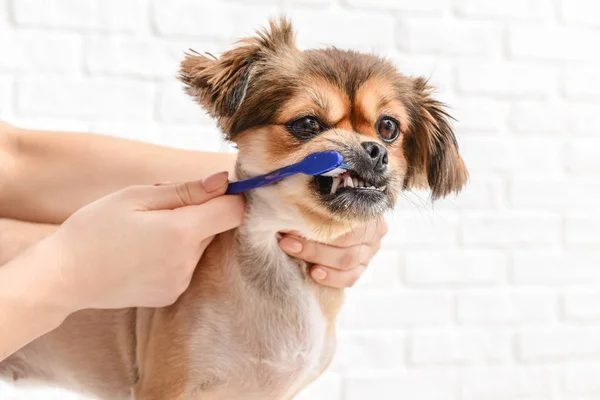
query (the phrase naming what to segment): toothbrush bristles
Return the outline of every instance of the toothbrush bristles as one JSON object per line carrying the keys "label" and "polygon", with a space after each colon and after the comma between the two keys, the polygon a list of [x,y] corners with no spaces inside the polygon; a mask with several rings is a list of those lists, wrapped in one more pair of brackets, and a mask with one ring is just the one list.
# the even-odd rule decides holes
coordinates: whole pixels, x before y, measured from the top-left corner
{"label": "toothbrush bristles", "polygon": [[[320,175],[325,176],[332,177],[340,175],[345,172],[348,168],[339,167],[327,172]],[[343,163],[342,165],[344,165]]]}

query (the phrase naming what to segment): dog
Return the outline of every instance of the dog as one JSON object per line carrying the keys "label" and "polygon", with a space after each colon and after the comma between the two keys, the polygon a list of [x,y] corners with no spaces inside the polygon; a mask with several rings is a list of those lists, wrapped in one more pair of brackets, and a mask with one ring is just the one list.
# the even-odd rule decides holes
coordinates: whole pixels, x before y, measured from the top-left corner
{"label": "dog", "polygon": [[236,168],[237,180],[253,177],[299,161],[311,153],[329,150],[340,152],[349,168],[336,177],[295,175],[273,185],[246,192],[247,218],[241,228],[218,235],[206,250],[185,293],[171,306],[158,309],[86,310],[73,314],[57,329],[36,340],[0,364],[0,374],[13,380],[34,379],[42,383],[57,385],[104,399],[168,400],[181,399],[291,399],[325,370],[334,355],[336,318],[343,302],[343,291],[316,284],[307,273],[307,264],[284,253],[277,247],[281,231],[294,230],[310,239],[327,242],[392,209],[401,191],[428,187],[434,200],[461,190],[469,178],[445,106],[434,98],[426,79],[403,76],[389,61],[374,55],[332,48],[301,51],[296,45],[293,28],[287,19],[279,19],[218,57],[188,52],[181,64],[180,78],[188,92],[217,122],[224,134],[239,150]]}

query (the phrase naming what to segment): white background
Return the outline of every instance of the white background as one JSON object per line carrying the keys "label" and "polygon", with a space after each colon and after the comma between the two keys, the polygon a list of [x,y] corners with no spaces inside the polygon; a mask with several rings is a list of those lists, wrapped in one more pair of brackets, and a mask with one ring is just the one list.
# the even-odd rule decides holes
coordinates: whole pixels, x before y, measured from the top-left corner
{"label": "white background", "polygon": [[[184,95],[174,77],[184,49],[217,52],[284,11],[295,21],[301,47],[328,45],[374,51],[392,58],[403,72],[428,76],[439,88],[441,98],[452,106],[461,150],[473,177],[469,186],[458,198],[439,202],[433,207],[417,195],[408,195],[395,211],[384,247],[356,287],[350,290],[341,321],[340,346],[334,366],[301,397],[305,399],[348,400],[378,399],[443,400],[549,399],[588,400],[600,398],[600,149],[600,2],[593,0],[179,0],[0,0],[0,117],[24,126],[98,132],[191,149],[226,150],[212,122]],[[2,385],[0,399],[73,399],[54,390],[21,391]]]}

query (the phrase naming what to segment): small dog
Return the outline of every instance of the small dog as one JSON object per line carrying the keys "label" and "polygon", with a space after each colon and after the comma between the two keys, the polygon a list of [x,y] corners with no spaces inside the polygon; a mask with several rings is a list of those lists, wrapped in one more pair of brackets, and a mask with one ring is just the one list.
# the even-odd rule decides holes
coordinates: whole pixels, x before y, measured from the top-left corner
{"label": "small dog", "polygon": [[298,50],[290,23],[283,18],[217,58],[191,52],[182,62],[180,78],[189,93],[215,118],[226,137],[240,149],[235,173],[239,179],[260,175],[295,162],[314,152],[332,150],[340,152],[351,169],[336,177],[293,176],[273,185],[246,193],[247,219],[241,228],[217,236],[203,255],[189,288],[173,306],[159,309],[87,310],[71,315],[60,328],[40,338],[0,364],[0,372],[13,379],[32,378],[107,399],[291,399],[326,369],[334,353],[336,318],[343,301],[343,291],[318,285],[309,278],[306,264],[283,253],[278,247],[279,231],[294,230],[313,240],[328,241],[392,209],[401,190],[430,187],[433,200],[460,190],[468,178],[444,105],[431,97],[431,89],[424,79],[402,76],[390,62],[373,55],[335,49]]}

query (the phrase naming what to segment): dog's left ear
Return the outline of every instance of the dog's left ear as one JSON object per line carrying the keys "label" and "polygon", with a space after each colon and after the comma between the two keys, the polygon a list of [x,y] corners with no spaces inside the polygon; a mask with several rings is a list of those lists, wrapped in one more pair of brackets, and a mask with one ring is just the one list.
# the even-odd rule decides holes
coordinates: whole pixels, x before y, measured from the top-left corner
{"label": "dog's left ear", "polygon": [[459,152],[458,145],[450,121],[451,117],[447,112],[443,103],[436,100],[432,97],[432,89],[424,78],[415,78],[413,87],[416,97],[413,105],[415,117],[414,126],[404,143],[404,150],[408,163],[408,170],[404,182],[406,188],[424,182],[431,190],[433,200],[446,196],[452,192],[459,192],[468,181],[468,172]]}
{"label": "dog's left ear", "polygon": [[238,46],[224,53],[218,58],[210,55],[204,56],[194,51],[187,53],[185,59],[181,62],[180,79],[186,86],[187,92],[198,100],[209,114],[223,124],[223,120],[233,116],[240,107],[246,96],[249,83],[269,58],[287,48],[295,48],[295,36],[290,22],[282,17],[279,21],[270,20],[270,28],[258,31],[256,36],[239,41]]}

